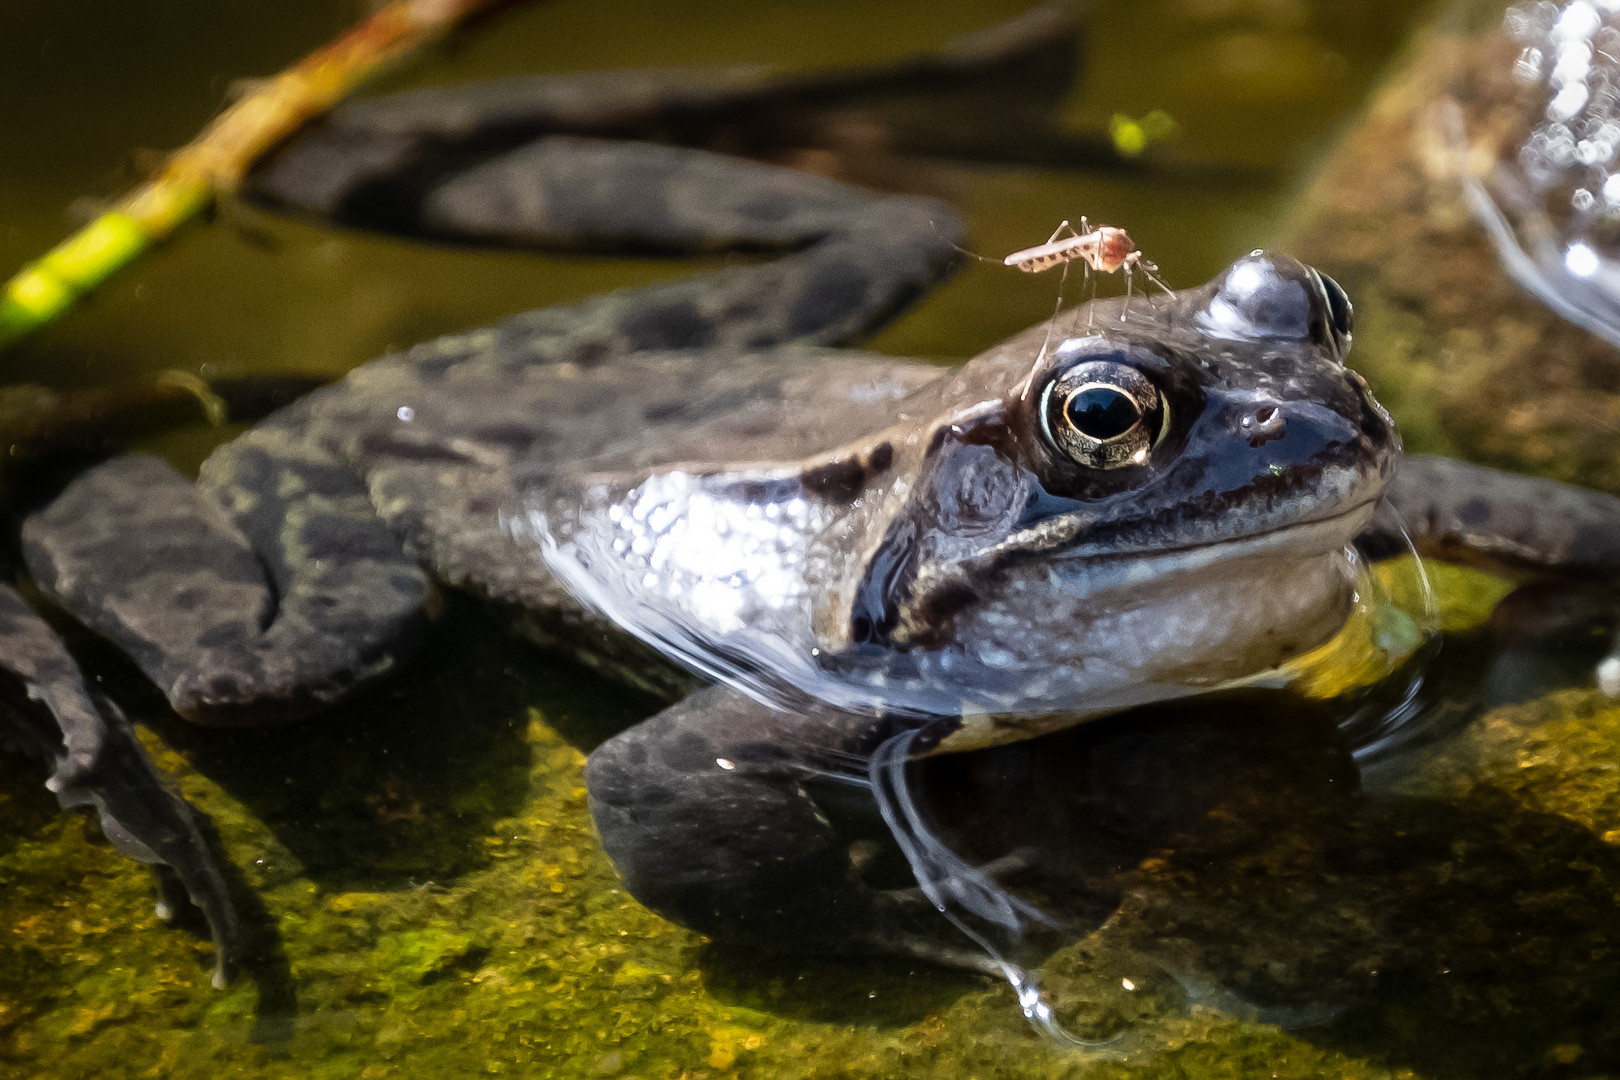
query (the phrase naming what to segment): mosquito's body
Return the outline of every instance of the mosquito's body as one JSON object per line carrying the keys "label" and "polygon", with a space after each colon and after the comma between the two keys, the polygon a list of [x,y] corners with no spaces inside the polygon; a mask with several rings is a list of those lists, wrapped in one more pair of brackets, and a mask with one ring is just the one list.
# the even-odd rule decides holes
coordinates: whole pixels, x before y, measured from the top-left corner
{"label": "mosquito's body", "polygon": [[1141,263],[1141,254],[1126,231],[1117,227],[1101,226],[1092,231],[1086,219],[1081,218],[1081,232],[1077,232],[1067,220],[1063,221],[1045,243],[1015,252],[1005,257],[1004,264],[1029,273],[1037,273],[1075,261],[1083,261],[1089,268],[1102,273],[1112,273],[1124,270],[1127,274]]}
{"label": "mosquito's body", "polygon": [[1108,273],[1123,272],[1129,298],[1134,271],[1139,271],[1166,292],[1170,291],[1156,275],[1157,267],[1144,258],[1127,232],[1119,227],[1103,226],[1091,229],[1086,218],[1082,216],[1078,233],[1067,219],[1062,222],[1045,243],[1015,252],[1003,258],[1004,265],[1029,273],[1038,273],[1062,265],[1066,279],[1069,263],[1082,262],[1089,282],[1091,272]]}

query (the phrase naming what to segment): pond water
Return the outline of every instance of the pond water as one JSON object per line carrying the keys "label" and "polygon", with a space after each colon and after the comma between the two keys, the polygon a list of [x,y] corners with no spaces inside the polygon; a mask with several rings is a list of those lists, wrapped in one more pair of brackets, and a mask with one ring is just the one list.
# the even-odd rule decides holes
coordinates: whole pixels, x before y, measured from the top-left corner
{"label": "pond water", "polygon": [[[1054,739],[935,763],[922,779],[943,830],[973,856],[993,859],[1013,836],[1062,869],[1035,888],[1075,929],[1039,946],[1042,980],[1064,1025],[1098,1044],[1064,1047],[1031,1029],[1005,983],[900,958],[763,955],[713,944],[644,910],[621,889],[589,826],[581,768],[592,748],[657,706],[520,642],[468,601],[453,598],[423,660],[380,689],[317,719],[265,730],[203,730],[181,723],[128,665],[91,640],[73,646],[144,728],[153,757],[217,826],[251,933],[246,976],[214,991],[207,936],[157,920],[149,874],[116,854],[86,817],[59,813],[34,761],[0,751],[0,1075],[37,1077],[838,1076],[1598,1076],[1620,1071],[1620,709],[1588,687],[1603,641],[1587,627],[1500,644],[1481,628],[1511,583],[1474,570],[1435,569],[1449,637],[1423,686],[1427,737],[1395,754],[1356,757],[1331,706],[1255,693],[1093,724]],[[1204,281],[1244,251],[1280,240],[1344,281],[1361,315],[1354,355],[1415,445],[1620,492],[1618,364],[1502,283],[1467,214],[1426,190],[1404,158],[1418,105],[1473,38],[1417,29],[1426,12],[1403,0],[1117,0],[1090,5],[1081,76],[1061,112],[1066,131],[1106,132],[1112,117],[1168,113],[1176,132],[1141,161],[1067,167],[905,162],[895,176],[961,206],[974,250],[995,256],[1039,241],[1066,216],[1123,224],[1177,287]],[[331,377],[385,351],[522,310],[692,271],[668,260],[470,251],[322,227],[233,202],[5,359],[5,381],[74,389],[177,370],[211,378],[259,371]],[[137,174],[140,148],[182,144],[224,100],[231,82],[283,67],[358,15],[347,3],[77,1],[0,8],[0,267],[18,266],[60,238],[75,200],[115,194]],[[791,69],[893,60],[1021,11],[1023,3],[561,0],[528,6],[391,80],[399,88],[526,72],[756,61]],[[873,343],[894,354],[959,361],[1049,314],[1058,283],[972,264]],[[188,468],[231,432],[196,423],[145,434],[138,442]],[[1364,112],[1391,66],[1403,72]]]}

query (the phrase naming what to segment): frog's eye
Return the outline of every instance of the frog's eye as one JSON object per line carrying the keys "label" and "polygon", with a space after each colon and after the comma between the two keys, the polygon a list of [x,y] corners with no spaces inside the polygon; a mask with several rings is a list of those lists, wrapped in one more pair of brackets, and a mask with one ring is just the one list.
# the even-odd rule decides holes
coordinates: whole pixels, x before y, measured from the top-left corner
{"label": "frog's eye", "polygon": [[1168,411],[1158,388],[1136,369],[1114,361],[1083,362],[1065,371],[1048,383],[1042,394],[1040,409],[1042,432],[1051,445],[1077,463],[1090,468],[1104,469],[1145,464],[1148,453],[1168,429]]}
{"label": "frog's eye", "polygon": [[1351,305],[1343,289],[1334,280],[1292,258],[1259,250],[1234,263],[1216,283],[1217,290],[1197,316],[1198,328],[1210,336],[1239,341],[1297,341],[1322,346],[1341,362],[1349,350],[1353,321]]}
{"label": "frog's eye", "polygon": [[1345,291],[1333,278],[1312,269],[1311,273],[1318,283],[1326,303],[1329,329],[1332,341],[1341,359],[1348,352],[1354,326],[1353,308]]}

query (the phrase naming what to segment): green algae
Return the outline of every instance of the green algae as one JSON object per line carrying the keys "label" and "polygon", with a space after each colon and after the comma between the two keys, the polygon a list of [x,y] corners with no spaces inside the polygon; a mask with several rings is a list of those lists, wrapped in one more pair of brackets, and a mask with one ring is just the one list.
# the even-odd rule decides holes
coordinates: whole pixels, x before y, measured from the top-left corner
{"label": "green algae", "polygon": [[1442,793],[1456,801],[1490,792],[1510,799],[1516,806],[1569,819],[1611,844],[1620,844],[1620,703],[1590,689],[1565,689],[1536,700],[1492,711],[1457,740],[1448,743],[1422,773],[1422,790]]}

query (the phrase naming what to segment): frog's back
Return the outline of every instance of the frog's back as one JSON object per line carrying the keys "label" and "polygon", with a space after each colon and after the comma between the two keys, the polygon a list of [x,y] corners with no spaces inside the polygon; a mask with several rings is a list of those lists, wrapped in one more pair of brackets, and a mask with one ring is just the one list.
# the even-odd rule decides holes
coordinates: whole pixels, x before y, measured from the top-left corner
{"label": "frog's back", "polygon": [[[356,370],[336,392],[316,400],[312,410],[323,435],[339,452],[380,483],[415,470],[499,469],[528,483],[543,483],[548,476],[603,471],[643,470],[670,464],[778,462],[811,458],[894,424],[905,398],[943,375],[939,368],[877,355],[811,347],[635,352],[595,366],[566,362],[534,365],[507,362],[498,348],[451,365],[435,366],[413,354]],[[452,338],[421,349],[456,349],[463,339]],[[462,336],[475,340],[493,335],[484,331]]]}

